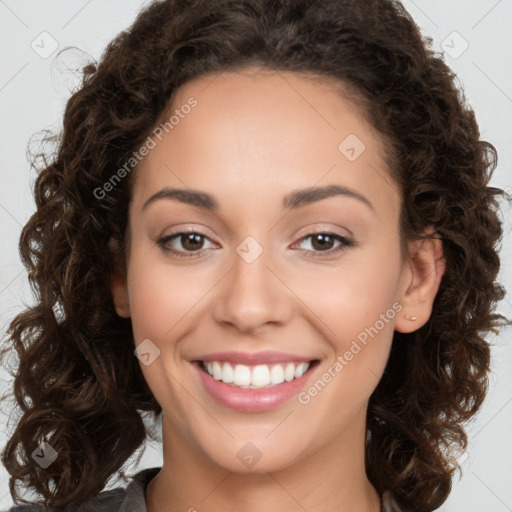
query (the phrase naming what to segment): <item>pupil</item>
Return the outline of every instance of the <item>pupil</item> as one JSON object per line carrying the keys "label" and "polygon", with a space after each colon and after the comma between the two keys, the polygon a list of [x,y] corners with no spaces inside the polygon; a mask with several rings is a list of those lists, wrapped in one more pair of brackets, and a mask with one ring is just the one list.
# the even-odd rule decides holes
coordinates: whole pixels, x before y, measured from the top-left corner
{"label": "pupil", "polygon": [[[182,236],[186,237],[185,238],[185,243],[182,242],[183,247],[187,248],[187,245],[191,242],[192,246],[188,248],[193,250],[196,249],[200,248],[202,235],[195,233],[190,233]],[[198,245],[194,246],[194,244],[195,243]]]}
{"label": "pupil", "polygon": [[315,243],[319,238],[321,241],[318,247],[315,248],[325,249],[327,245],[331,244],[332,242],[331,236],[329,235],[318,234],[313,237],[313,246],[315,246]]}

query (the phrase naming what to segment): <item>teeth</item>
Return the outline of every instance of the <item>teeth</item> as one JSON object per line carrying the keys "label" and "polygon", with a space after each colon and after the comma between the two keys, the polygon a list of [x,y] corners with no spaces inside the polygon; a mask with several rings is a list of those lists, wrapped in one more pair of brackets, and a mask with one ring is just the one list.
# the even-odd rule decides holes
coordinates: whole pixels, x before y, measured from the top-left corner
{"label": "teeth", "polygon": [[220,362],[214,362],[212,363],[213,371],[213,378],[217,380],[221,380],[222,378],[222,369],[219,363]]}
{"label": "teeth", "polygon": [[262,365],[250,366],[238,364],[234,367],[228,362],[213,361],[204,363],[207,373],[215,379],[223,381],[225,383],[245,388],[256,389],[278,385],[285,381],[289,382],[302,376],[310,367],[310,363],[288,363],[269,365]]}
{"label": "teeth", "polygon": [[228,383],[233,383],[234,381],[234,371],[231,365],[225,362],[222,368],[222,378],[223,382]]}
{"label": "teeth", "polygon": [[247,385],[251,385],[251,372],[250,368],[244,365],[239,364],[235,366],[234,375],[234,384],[238,386]]}
{"label": "teeth", "polygon": [[267,365],[257,365],[252,371],[251,384],[257,386],[265,386],[270,384],[271,382],[269,369]]}
{"label": "teeth", "polygon": [[273,385],[278,384],[284,382],[284,371],[282,365],[279,364],[271,366],[270,375],[271,382]]}
{"label": "teeth", "polygon": [[284,379],[289,382],[294,379],[295,375],[295,365],[292,363],[288,363],[285,368],[284,373]]}
{"label": "teeth", "polygon": [[307,370],[309,366],[307,363],[302,363],[296,367],[294,374],[294,377],[297,378],[301,377]]}

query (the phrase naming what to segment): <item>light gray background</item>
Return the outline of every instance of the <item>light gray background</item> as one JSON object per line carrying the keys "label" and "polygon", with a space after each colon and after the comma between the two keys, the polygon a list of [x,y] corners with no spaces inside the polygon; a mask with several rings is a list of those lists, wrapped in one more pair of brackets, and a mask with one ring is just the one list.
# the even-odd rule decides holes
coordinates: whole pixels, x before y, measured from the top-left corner
{"label": "light gray background", "polygon": [[[80,69],[88,58],[79,52],[66,52],[55,62],[56,51],[50,55],[52,40],[41,32],[48,32],[58,44],[58,50],[73,45],[98,60],[107,43],[121,30],[127,28],[145,2],[140,0],[66,0],[26,1],[0,0],[0,229],[1,239],[0,264],[0,331],[2,335],[9,320],[26,304],[32,301],[25,273],[17,252],[18,235],[34,208],[30,188],[34,178],[26,159],[25,152],[30,136],[44,128],[59,129],[65,104],[78,79],[75,70]],[[512,193],[511,149],[512,145],[512,64],[510,54],[512,47],[512,1],[506,0],[405,0],[404,4],[425,34],[433,37],[436,50],[445,51],[447,62],[457,74],[470,104],[476,113],[483,139],[491,141],[499,152],[499,165],[492,182]],[[493,337],[493,370],[490,391],[483,410],[469,428],[470,448],[463,464],[463,479],[456,478],[451,496],[440,510],[444,512],[512,512],[512,358],[511,329],[507,328],[497,337]],[[508,290],[512,290],[511,206],[503,205],[507,234],[501,253],[503,269],[501,276]],[[140,465],[127,467],[133,472],[162,463],[160,444],[148,444]],[[12,503],[8,490],[7,473],[0,464],[0,509],[7,509]],[[7,439],[6,425],[13,407],[4,403],[0,412],[0,450]],[[512,316],[512,297],[499,306],[499,312]],[[3,369],[0,375],[2,392],[9,391],[10,379]],[[12,414],[8,427],[13,428],[16,415]]]}

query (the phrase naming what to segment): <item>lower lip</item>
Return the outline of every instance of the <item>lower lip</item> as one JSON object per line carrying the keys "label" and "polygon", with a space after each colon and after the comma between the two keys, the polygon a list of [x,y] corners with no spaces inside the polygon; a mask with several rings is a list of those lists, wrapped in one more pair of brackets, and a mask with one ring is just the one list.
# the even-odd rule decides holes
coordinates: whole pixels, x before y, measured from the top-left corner
{"label": "lower lip", "polygon": [[289,382],[285,382],[271,387],[258,389],[246,389],[229,385],[212,377],[207,373],[201,369],[199,362],[195,361],[193,363],[207,392],[222,405],[235,410],[246,412],[261,412],[273,409],[281,405],[299,393],[319,363],[312,363],[307,372],[300,377]]}

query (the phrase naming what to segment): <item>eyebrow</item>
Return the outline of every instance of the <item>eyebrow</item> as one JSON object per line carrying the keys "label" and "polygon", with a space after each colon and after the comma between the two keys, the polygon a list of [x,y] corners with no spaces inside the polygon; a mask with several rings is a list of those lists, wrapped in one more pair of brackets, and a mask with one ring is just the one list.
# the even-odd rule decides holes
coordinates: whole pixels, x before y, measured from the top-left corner
{"label": "eyebrow", "polygon": [[[346,186],[332,185],[328,186],[294,190],[284,197],[282,205],[283,209],[294,209],[314,203],[321,200],[339,195],[356,199],[367,206],[375,213],[375,210],[371,202],[365,197],[356,191]],[[161,199],[165,199],[176,200],[180,202],[215,212],[218,212],[220,208],[218,201],[211,195],[203,191],[188,189],[171,188],[165,187],[150,197],[143,205],[142,210],[146,209],[149,204]]]}

